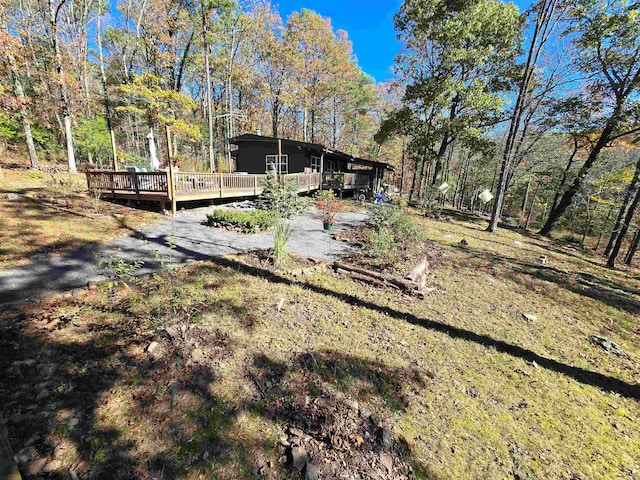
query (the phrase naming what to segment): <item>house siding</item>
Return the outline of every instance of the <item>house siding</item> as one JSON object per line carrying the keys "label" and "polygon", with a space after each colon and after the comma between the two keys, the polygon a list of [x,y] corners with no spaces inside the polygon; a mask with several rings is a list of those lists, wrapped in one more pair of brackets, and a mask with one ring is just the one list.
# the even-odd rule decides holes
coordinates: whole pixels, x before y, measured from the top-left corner
{"label": "house siding", "polygon": [[[264,174],[266,170],[266,155],[278,155],[277,142],[237,142],[238,149],[235,153],[236,163],[236,171],[254,174]],[[282,154],[288,155],[288,173],[303,173],[306,167],[310,167],[311,155],[308,148],[300,147],[293,145],[288,145],[282,141]]]}

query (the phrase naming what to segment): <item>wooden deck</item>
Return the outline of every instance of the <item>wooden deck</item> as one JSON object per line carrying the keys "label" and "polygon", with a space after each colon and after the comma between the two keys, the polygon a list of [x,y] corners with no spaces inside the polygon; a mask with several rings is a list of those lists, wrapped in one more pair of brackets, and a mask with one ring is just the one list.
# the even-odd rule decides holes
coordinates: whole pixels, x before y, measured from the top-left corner
{"label": "wooden deck", "polygon": [[[186,172],[174,173],[173,178],[166,172],[141,172],[87,171],[86,175],[88,188],[91,193],[98,193],[101,198],[118,198],[122,199],[158,201],[163,209],[168,202],[175,214],[177,202],[199,200],[212,200],[226,198],[254,197],[260,195],[263,189],[264,174],[246,174],[190,173]],[[299,193],[311,192],[320,189],[322,181],[325,186],[342,190],[357,189],[368,189],[370,178],[366,175],[351,173],[337,174],[299,173],[282,175],[282,180],[296,184]]]}

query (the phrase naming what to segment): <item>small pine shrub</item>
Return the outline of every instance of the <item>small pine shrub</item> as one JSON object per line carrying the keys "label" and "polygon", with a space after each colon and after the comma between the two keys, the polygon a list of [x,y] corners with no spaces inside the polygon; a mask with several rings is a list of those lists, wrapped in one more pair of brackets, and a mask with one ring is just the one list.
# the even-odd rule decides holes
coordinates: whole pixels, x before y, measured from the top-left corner
{"label": "small pine shrub", "polygon": [[292,182],[281,182],[278,178],[273,170],[270,170],[263,182],[264,189],[259,202],[259,209],[276,212],[283,218],[290,219],[305,212],[308,207],[308,203],[298,195],[297,186]]}
{"label": "small pine shrub", "polygon": [[206,225],[211,226],[235,229],[239,230],[243,233],[255,233],[267,230],[275,224],[278,217],[276,213],[270,211],[258,210],[239,211],[215,210],[211,213],[206,215],[207,218]]}

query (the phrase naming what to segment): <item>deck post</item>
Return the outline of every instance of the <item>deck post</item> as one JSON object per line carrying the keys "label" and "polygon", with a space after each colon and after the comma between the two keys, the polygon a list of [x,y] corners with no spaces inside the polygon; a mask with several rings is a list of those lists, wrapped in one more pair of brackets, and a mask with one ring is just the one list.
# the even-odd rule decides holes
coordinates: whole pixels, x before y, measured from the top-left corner
{"label": "deck post", "polygon": [[[172,214],[175,214],[176,209],[176,205],[174,197],[173,180],[171,173],[167,171],[166,173],[167,177],[167,195],[168,199],[171,203]],[[164,202],[161,202],[161,206],[163,206]]]}
{"label": "deck post", "polygon": [[131,172],[130,174],[132,177],[132,181],[136,196],[136,200],[140,200],[140,198],[139,185],[137,172]]}
{"label": "deck post", "polygon": [[223,186],[224,181],[224,177],[222,173],[220,173],[220,198],[223,198],[223,190],[224,184]]}
{"label": "deck post", "polygon": [[168,183],[168,193],[171,201],[171,205],[172,215],[175,215],[177,210],[177,205],[175,191],[174,179],[173,170],[171,136],[169,126],[165,124],[165,132],[167,144],[168,171],[169,180]]}

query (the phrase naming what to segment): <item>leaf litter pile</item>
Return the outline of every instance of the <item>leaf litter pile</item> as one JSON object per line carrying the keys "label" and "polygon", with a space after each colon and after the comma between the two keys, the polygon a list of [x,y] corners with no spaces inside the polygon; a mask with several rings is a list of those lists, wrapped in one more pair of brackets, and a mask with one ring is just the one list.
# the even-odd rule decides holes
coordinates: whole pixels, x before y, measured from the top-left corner
{"label": "leaf litter pile", "polygon": [[[415,478],[411,464],[407,460],[410,448],[407,440],[394,434],[389,417],[375,414],[338,390],[326,391],[324,395],[312,399],[308,394],[298,393],[289,405],[282,405],[276,370],[269,370],[268,374],[261,368],[262,374],[253,377],[264,397],[273,400],[265,402],[265,408],[288,427],[279,439],[281,451],[280,463],[288,465],[293,474],[298,473],[307,479],[330,478],[342,479],[353,478],[388,478],[400,480]],[[304,384],[320,387],[330,374],[347,377],[357,372],[340,372],[341,366],[328,355],[319,360],[312,354],[301,354],[295,361],[303,374],[298,387],[289,391],[304,392]]]}

